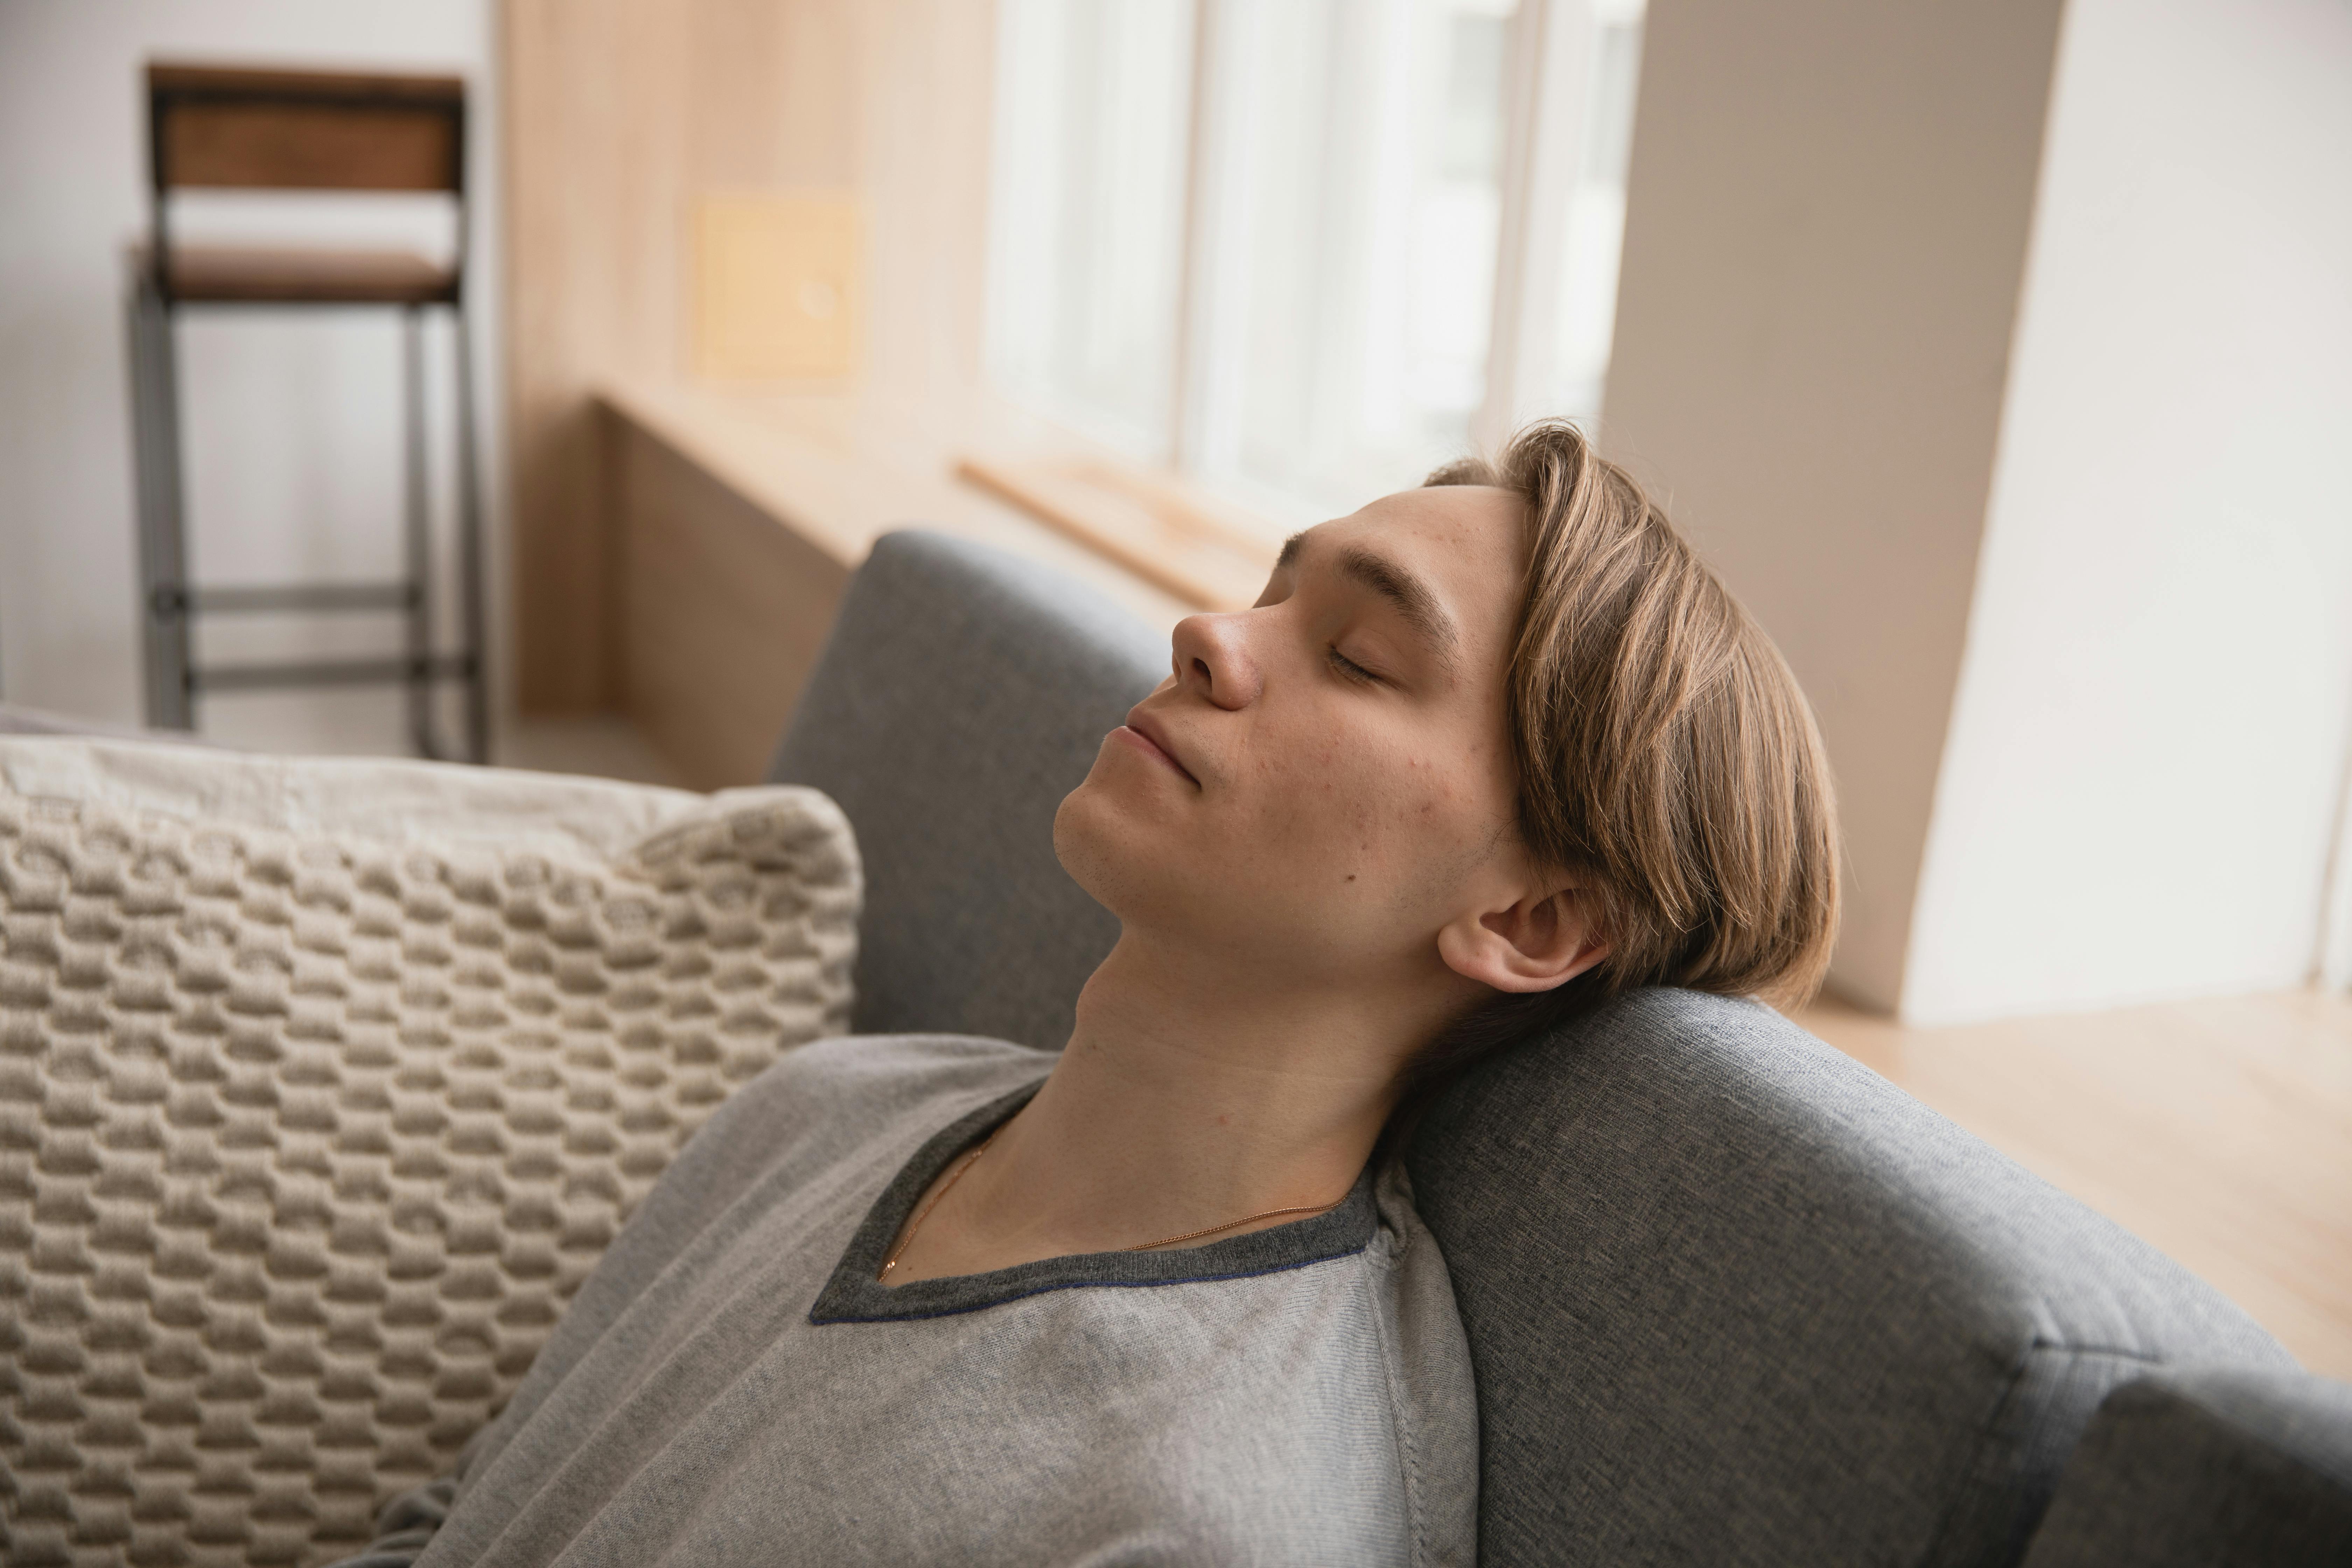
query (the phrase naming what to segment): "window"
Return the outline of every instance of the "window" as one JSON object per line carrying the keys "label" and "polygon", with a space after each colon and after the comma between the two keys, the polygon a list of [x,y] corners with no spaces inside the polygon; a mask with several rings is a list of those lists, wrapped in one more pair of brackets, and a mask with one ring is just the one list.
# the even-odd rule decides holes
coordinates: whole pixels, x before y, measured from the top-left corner
{"label": "window", "polygon": [[1001,12],[989,311],[992,369],[1002,384],[1047,413],[1138,457],[1162,461],[1171,455],[1193,26],[1192,0],[1012,0]]}
{"label": "window", "polygon": [[1132,457],[1174,469],[1285,524],[1349,509],[1540,413],[1595,419],[1609,353],[1639,43],[1640,0],[1006,0],[1002,7],[989,333],[992,376],[1013,398]]}

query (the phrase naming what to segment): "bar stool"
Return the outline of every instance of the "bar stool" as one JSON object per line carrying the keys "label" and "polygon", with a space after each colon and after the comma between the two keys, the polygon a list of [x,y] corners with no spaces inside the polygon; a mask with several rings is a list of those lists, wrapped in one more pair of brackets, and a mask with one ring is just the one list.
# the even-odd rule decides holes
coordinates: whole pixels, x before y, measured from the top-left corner
{"label": "bar stool", "polygon": [[[427,758],[461,755],[440,742],[432,696],[443,681],[465,685],[465,759],[488,761],[479,494],[464,279],[467,234],[465,89],[458,78],[333,74],[153,64],[147,68],[151,226],[129,303],[147,721],[153,727],[193,730],[200,694],[318,686],[404,684],[413,746]],[[394,582],[199,586],[188,581],[174,320],[184,310],[213,307],[391,308],[402,320],[404,575]],[[457,251],[446,268],[411,252],[201,248],[171,242],[168,196],[182,188],[445,193],[455,205]],[[404,618],[404,651],[396,658],[198,666],[191,652],[197,616],[289,612],[396,612]],[[436,651],[435,575],[425,425],[424,315],[443,307],[452,313],[456,361],[457,650]]]}

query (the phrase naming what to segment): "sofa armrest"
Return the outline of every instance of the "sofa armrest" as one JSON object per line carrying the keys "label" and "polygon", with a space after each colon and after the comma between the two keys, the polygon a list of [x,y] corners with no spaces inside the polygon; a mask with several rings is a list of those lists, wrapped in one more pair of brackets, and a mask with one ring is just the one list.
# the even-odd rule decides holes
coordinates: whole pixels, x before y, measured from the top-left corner
{"label": "sofa armrest", "polygon": [[2026,1560],[2026,1568],[2176,1568],[2226,1563],[2250,1568],[2352,1561],[2352,1386],[2291,1371],[2208,1368],[2142,1377],[2118,1389],[2103,1403],[2070,1460]]}

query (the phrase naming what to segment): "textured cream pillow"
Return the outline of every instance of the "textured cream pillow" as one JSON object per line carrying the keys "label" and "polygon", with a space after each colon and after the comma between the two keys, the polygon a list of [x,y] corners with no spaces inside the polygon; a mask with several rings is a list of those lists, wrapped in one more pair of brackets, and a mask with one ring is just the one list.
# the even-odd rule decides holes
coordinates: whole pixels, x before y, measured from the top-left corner
{"label": "textured cream pillow", "polygon": [[667,1163],[725,1094],[794,1045],[846,1028],[861,885],[854,841],[836,806],[815,791],[765,787],[714,796],[425,763],[258,758],[137,743],[0,739],[0,1517],[8,1563],[299,1563],[333,1559],[364,1542],[382,1500],[439,1472],[509,1394],[579,1283]]}

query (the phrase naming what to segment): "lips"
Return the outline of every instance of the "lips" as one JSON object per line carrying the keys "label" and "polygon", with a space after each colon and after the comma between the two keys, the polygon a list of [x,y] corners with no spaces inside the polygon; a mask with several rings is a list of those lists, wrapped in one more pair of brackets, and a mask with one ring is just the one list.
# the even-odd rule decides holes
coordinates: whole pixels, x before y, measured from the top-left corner
{"label": "lips", "polygon": [[1139,707],[1129,714],[1121,733],[1141,750],[1199,787],[1199,780],[1183,765],[1164,728],[1155,716],[1146,713]]}

